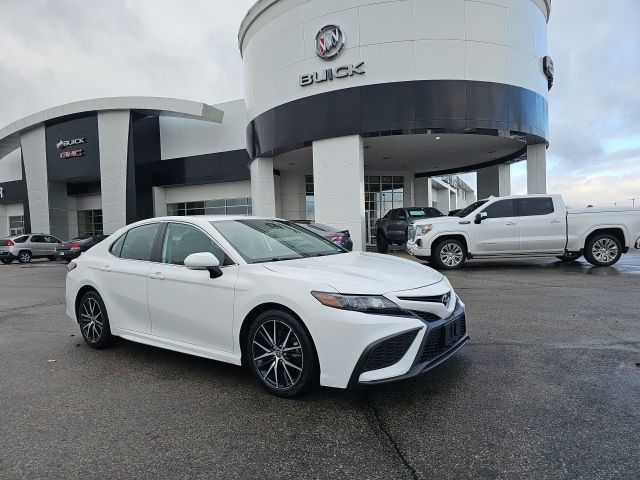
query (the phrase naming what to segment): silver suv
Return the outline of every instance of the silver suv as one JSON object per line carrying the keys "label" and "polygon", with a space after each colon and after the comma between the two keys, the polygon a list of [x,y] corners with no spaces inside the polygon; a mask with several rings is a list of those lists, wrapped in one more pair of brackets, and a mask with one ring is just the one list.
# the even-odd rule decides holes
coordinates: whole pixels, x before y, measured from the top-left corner
{"label": "silver suv", "polygon": [[21,263],[29,263],[32,258],[47,258],[50,260],[56,260],[56,248],[61,247],[63,243],[54,236],[44,234],[37,233],[33,234],[28,234],[11,236],[0,240],[0,262],[7,265],[17,259]]}

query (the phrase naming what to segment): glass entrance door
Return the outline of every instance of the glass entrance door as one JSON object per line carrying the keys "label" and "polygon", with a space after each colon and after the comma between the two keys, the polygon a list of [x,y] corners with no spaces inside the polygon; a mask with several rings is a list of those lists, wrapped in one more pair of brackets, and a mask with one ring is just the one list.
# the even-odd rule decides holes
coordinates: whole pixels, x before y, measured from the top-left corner
{"label": "glass entrance door", "polygon": [[366,233],[366,243],[374,246],[376,238],[375,225],[377,220],[382,217],[389,211],[394,208],[399,208],[404,206],[404,176],[365,176],[365,211]]}

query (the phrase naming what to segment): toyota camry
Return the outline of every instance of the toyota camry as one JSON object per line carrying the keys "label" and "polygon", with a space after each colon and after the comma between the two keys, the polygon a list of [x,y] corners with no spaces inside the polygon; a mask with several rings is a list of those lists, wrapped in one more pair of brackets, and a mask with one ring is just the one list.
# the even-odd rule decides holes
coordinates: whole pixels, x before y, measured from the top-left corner
{"label": "toyota camry", "polygon": [[85,342],[96,350],[108,346],[116,337],[202,357],[249,367],[259,382],[272,393],[286,398],[299,395],[315,384],[343,388],[393,381],[418,375],[447,360],[468,341],[464,305],[442,273],[410,260],[374,253],[350,252],[314,233],[287,221],[269,218],[221,216],[153,218],[124,227],[69,264],[66,285],[67,314],[77,322]]}

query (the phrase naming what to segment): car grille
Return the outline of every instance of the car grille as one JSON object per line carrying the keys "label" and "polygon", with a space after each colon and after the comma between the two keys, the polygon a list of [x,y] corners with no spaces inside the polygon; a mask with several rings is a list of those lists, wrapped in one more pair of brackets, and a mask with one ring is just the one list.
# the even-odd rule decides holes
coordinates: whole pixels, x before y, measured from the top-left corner
{"label": "car grille", "polygon": [[410,312],[419,317],[423,320],[429,322],[431,322],[441,320],[441,317],[433,313],[429,312],[410,310],[412,311]]}
{"label": "car grille", "polygon": [[362,372],[370,371],[388,367],[398,362],[405,354],[414,340],[419,330],[417,329],[393,337],[383,341],[374,347],[369,353],[363,367]]}
{"label": "car grille", "polygon": [[444,353],[456,344],[461,339],[466,335],[466,319],[464,314],[452,321],[455,322],[459,322],[460,325],[456,335],[450,338],[447,344],[446,332],[445,329],[451,322],[435,328],[428,333],[427,341],[425,341],[423,351],[419,363],[423,363],[434,359]]}

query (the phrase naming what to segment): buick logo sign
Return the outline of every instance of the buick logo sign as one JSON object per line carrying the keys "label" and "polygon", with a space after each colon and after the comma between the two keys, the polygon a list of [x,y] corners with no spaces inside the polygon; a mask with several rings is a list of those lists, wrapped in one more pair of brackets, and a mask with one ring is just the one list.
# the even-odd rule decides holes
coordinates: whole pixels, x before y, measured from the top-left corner
{"label": "buick logo sign", "polygon": [[316,36],[315,45],[317,55],[326,60],[332,59],[338,56],[344,48],[345,42],[345,37],[340,28],[335,25],[327,25],[320,30]]}
{"label": "buick logo sign", "polygon": [[77,139],[67,140],[60,140],[56,143],[56,147],[59,149],[63,149],[68,147],[86,143],[87,138],[75,138]]}

